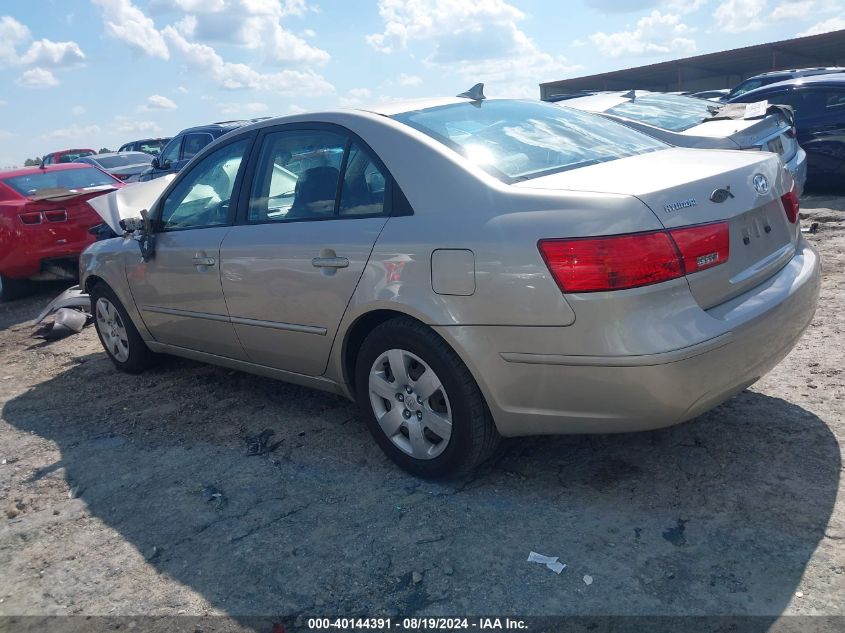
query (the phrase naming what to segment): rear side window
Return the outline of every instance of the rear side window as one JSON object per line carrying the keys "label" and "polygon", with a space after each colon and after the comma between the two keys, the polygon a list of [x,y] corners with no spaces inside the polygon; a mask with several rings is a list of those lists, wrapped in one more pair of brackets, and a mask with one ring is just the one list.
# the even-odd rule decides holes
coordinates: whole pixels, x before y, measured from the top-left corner
{"label": "rear side window", "polygon": [[352,144],[348,155],[339,206],[339,216],[350,216],[380,215],[384,212],[386,181],[384,174],[363,150],[355,144]]}
{"label": "rear side window", "polygon": [[295,219],[319,219],[333,216],[341,167],[347,139],[345,135],[323,130],[293,130],[271,133],[266,136],[258,161],[249,208],[248,221],[253,222],[280,221]]}
{"label": "rear side window", "polygon": [[505,182],[514,182],[666,148],[666,144],[604,117],[552,104],[514,100],[491,100],[491,101],[459,103],[397,114],[393,118],[426,134],[454,150],[479,167]]}
{"label": "rear side window", "polygon": [[210,134],[204,133],[198,134],[186,134],[182,150],[182,160],[189,160],[214,139]]}

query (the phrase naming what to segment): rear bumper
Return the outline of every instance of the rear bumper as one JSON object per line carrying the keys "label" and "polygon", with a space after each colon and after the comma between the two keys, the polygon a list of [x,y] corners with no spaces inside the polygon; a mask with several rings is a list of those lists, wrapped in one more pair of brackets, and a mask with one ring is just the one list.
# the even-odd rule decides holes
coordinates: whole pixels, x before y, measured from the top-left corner
{"label": "rear bumper", "polygon": [[791,160],[786,163],[786,166],[792,175],[795,182],[796,192],[799,197],[803,194],[804,189],[807,178],[807,155],[804,149],[799,146],[797,151]]}
{"label": "rear bumper", "polygon": [[[478,380],[500,432],[506,436],[547,434],[624,432],[659,428],[688,420],[712,408],[749,386],[781,361],[793,347],[814,315],[820,286],[820,258],[809,245],[802,242],[795,257],[773,277],[748,292],[704,313],[718,328],[718,334],[692,345],[648,354],[617,356],[568,355],[535,351],[561,349],[560,340],[569,328],[442,327],[437,329],[457,347]],[[534,340],[529,353],[513,352],[514,341],[530,340]]]}

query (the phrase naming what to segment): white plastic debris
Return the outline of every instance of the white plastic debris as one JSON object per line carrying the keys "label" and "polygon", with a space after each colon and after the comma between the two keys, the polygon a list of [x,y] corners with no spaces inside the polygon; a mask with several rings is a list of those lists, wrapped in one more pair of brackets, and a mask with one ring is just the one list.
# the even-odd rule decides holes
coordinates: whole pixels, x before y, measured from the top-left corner
{"label": "white plastic debris", "polygon": [[526,562],[533,562],[543,564],[549,569],[555,573],[560,574],[566,566],[566,564],[559,562],[559,557],[550,557],[531,551]]}
{"label": "white plastic debris", "polygon": [[592,576],[588,575],[584,575],[583,578],[583,582],[588,586],[592,584],[593,580]]}

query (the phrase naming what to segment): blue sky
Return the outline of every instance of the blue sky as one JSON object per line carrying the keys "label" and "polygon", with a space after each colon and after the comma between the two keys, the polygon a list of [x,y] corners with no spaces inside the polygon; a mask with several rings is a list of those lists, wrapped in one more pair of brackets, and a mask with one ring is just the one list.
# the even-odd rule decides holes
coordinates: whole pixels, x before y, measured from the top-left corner
{"label": "blue sky", "polygon": [[219,120],[273,115],[401,98],[455,94],[477,81],[486,81],[488,94],[538,97],[538,82],[582,75],[819,32],[845,28],[845,0],[146,0],[3,0],[0,11],[0,167],[21,164],[25,158],[68,147],[115,148],[125,141],[151,136],[169,136],[188,126]]}

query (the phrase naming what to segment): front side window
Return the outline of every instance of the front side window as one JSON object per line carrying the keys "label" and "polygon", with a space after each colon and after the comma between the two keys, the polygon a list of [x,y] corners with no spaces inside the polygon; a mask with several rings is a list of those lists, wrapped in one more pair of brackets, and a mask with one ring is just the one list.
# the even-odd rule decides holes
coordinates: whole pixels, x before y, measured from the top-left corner
{"label": "front side window", "polygon": [[347,139],[345,135],[321,130],[292,130],[272,133],[266,135],[258,161],[250,200],[248,218],[249,222],[282,221],[296,219],[320,219],[334,216],[338,185]]}
{"label": "front side window", "polygon": [[250,141],[245,138],[217,149],[206,156],[183,177],[163,202],[160,218],[161,230],[168,230],[222,226],[229,223],[229,211],[234,186]]}
{"label": "front side window", "polygon": [[666,144],[601,116],[551,104],[516,100],[491,100],[491,101],[459,103],[397,114],[393,118],[428,135],[459,153],[471,162],[506,182],[514,182],[667,148]]}
{"label": "front side window", "polygon": [[761,79],[756,79],[754,80],[750,80],[742,83],[736,87],[729,93],[729,97],[732,98],[743,94],[752,90],[760,87],[764,85],[764,81]]}
{"label": "front side window", "polygon": [[214,139],[210,134],[204,133],[200,134],[190,134],[186,135],[183,145],[182,154],[182,160],[189,160]]}
{"label": "front side window", "polygon": [[160,157],[160,161],[159,162],[162,168],[168,168],[170,163],[171,164],[178,161],[179,153],[183,137],[179,136],[171,141],[164,149]]}
{"label": "front side window", "polygon": [[696,98],[677,95],[657,94],[650,94],[640,96],[610,108],[605,112],[637,121],[660,128],[676,132],[684,131],[700,124],[712,116],[716,106],[712,103]]}

